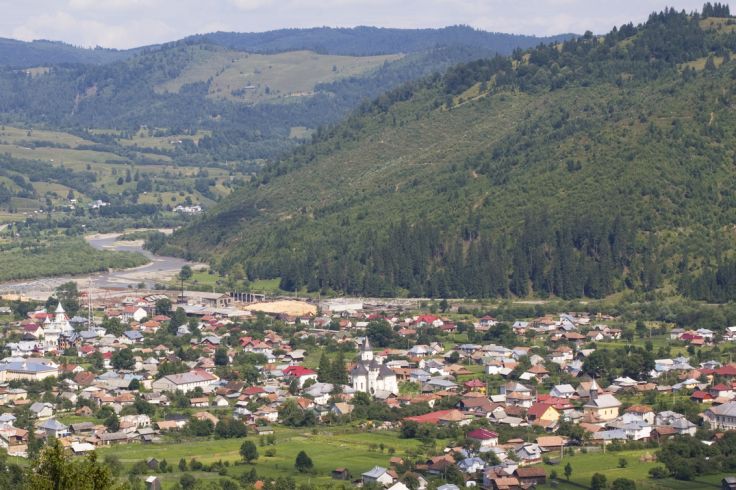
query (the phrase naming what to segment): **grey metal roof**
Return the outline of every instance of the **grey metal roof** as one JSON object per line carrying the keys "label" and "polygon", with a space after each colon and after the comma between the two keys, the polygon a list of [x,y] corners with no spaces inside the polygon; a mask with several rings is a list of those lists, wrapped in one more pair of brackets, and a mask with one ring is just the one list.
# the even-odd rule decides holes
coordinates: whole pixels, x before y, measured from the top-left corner
{"label": "grey metal roof", "polygon": [[39,426],[41,429],[59,431],[63,431],[67,429],[67,426],[61,423],[54,419],[49,419]]}
{"label": "grey metal roof", "polygon": [[376,466],[370,470],[366,472],[362,473],[362,476],[370,478],[376,479],[380,477],[387,472],[387,469],[379,466]]}

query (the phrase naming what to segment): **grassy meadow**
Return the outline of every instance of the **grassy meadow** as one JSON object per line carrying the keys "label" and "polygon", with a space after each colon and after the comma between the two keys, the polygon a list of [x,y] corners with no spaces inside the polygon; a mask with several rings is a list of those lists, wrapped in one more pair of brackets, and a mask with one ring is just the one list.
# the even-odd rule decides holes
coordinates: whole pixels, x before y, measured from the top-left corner
{"label": "grassy meadow", "polygon": [[[205,464],[210,464],[220,460],[229,462],[231,466],[227,470],[227,475],[236,478],[255,467],[258,475],[268,477],[291,476],[299,482],[326,483],[331,481],[330,472],[337,467],[347,467],[353,476],[357,476],[377,465],[387,467],[390,456],[388,448],[394,448],[396,456],[404,456],[407,451],[417,449],[421,443],[413,439],[399,439],[398,434],[390,431],[362,432],[354,428],[331,429],[321,427],[316,434],[309,429],[276,429],[276,444],[272,446],[260,446],[258,437],[253,436],[247,437],[258,445],[259,459],[252,465],[240,464],[239,448],[245,439],[208,440],[182,443],[170,442],[152,445],[132,445],[103,448],[98,451],[100,457],[110,454],[117,455],[127,471],[137,462],[153,456],[159,460],[165,459],[175,466],[174,472],[160,475],[166,489],[179,480],[182,474],[176,466],[181,457],[189,462],[193,458]],[[310,474],[300,474],[293,468],[296,455],[303,449],[314,461],[314,472]],[[218,479],[223,477],[217,473],[197,471],[191,473],[198,479]],[[276,453],[270,457],[264,455],[269,448]],[[384,445],[383,453],[378,447]]]}
{"label": "grassy meadow", "polygon": [[258,54],[220,49],[213,52],[190,47],[191,60],[178,77],[159,84],[156,89],[159,93],[177,92],[185,85],[212,79],[209,91],[209,97],[251,103],[267,101],[286,100],[295,97],[301,97],[312,94],[317,84],[331,82],[342,78],[359,75],[380,67],[386,62],[398,60],[403,55],[353,56],[323,55],[308,51],[296,51],[272,54]]}
{"label": "grassy meadow", "polygon": [[[246,438],[234,439],[169,442],[151,445],[134,445],[106,447],[98,450],[100,458],[112,453],[119,458],[126,474],[138,462],[153,456],[160,461],[164,459],[175,468],[171,473],[156,473],[161,479],[165,489],[171,488],[183,474],[177,466],[181,457],[189,463],[193,458],[207,465],[220,461],[229,463],[225,476],[237,479],[254,468],[259,476],[273,478],[291,476],[299,483],[328,484],[333,481],[329,472],[338,467],[347,467],[354,479],[377,465],[389,467],[390,447],[395,451],[393,455],[404,457],[420,448],[420,441],[413,439],[400,439],[397,432],[389,431],[364,432],[354,428],[321,428],[314,433],[311,429],[276,429],[276,443],[272,446],[261,446],[257,436],[248,436],[258,447],[259,459],[251,465],[242,463],[238,450]],[[636,488],[652,490],[667,489],[718,489],[723,474],[701,476],[688,482],[671,479],[654,480],[649,477],[649,470],[659,464],[648,459],[657,450],[630,450],[604,453],[600,452],[565,456],[560,465],[543,465],[548,476],[555,470],[559,479],[547,483],[543,488],[556,488],[568,490],[589,488],[591,477],[597,472],[605,475],[609,485],[619,477],[636,481]],[[305,451],[314,462],[314,473],[301,475],[294,468],[295,457],[301,451]],[[190,471],[197,479],[216,480],[225,477],[217,472]],[[573,470],[569,482],[564,476],[564,465],[571,464]],[[625,467],[618,465],[622,457],[627,463]],[[437,441],[437,449],[448,441]],[[272,456],[265,456],[267,450],[274,451]],[[385,450],[379,450],[382,443]]]}

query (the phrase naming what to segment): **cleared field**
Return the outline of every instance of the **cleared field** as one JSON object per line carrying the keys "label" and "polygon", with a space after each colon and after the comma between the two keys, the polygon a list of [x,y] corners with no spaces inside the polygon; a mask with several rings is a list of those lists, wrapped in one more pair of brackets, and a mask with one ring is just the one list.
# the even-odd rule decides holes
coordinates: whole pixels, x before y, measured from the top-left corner
{"label": "cleared field", "polygon": [[170,92],[178,92],[183,85],[211,80],[209,96],[216,98],[235,100],[251,103],[263,101],[311,95],[317,84],[330,82],[342,78],[361,74],[379,67],[385,62],[399,60],[403,55],[368,56],[366,57],[323,55],[308,51],[297,51],[265,55],[223,50],[215,52],[192,49],[193,59],[178,77],[158,85],[156,89],[159,93]]}
{"label": "cleared field", "polygon": [[[552,466],[545,466],[548,477],[553,468],[559,476],[557,485],[547,482],[546,488],[574,489],[589,488],[593,474],[598,473],[605,475],[609,485],[618,478],[625,478],[635,481],[637,489],[648,489],[652,490],[667,489],[701,489],[720,488],[720,480],[726,475],[708,475],[696,478],[692,481],[681,481],[669,478],[660,480],[651,479],[648,473],[651,468],[662,465],[656,462],[640,461],[641,457],[646,454],[652,454],[657,450],[639,450],[635,451],[628,451],[601,453],[591,453],[565,457],[560,465]],[[567,463],[571,464],[573,471],[569,482],[564,479],[564,467]],[[626,467],[620,468],[618,464],[620,458],[625,458],[628,463]]]}
{"label": "cleared field", "polygon": [[196,134],[192,135],[153,136],[149,136],[147,131],[141,130],[130,139],[124,138],[118,138],[117,141],[120,145],[127,146],[136,146],[146,148],[156,148],[168,150],[172,150],[184,140],[188,139],[196,143],[205,136],[211,136],[211,131],[200,130]]}
{"label": "cleared field", "polygon": [[9,126],[3,126],[0,130],[0,140],[8,144],[16,144],[31,141],[42,141],[74,147],[81,145],[95,144],[93,142],[68,133],[35,129],[26,129]]}
{"label": "cleared field", "polygon": [[700,21],[700,27],[704,29],[708,29],[713,30],[724,32],[733,32],[736,28],[736,23],[733,22],[733,19],[713,17],[709,17]]}
{"label": "cleared field", "polygon": [[[320,428],[316,435],[309,430],[277,429],[275,446],[258,447],[260,456],[254,465],[233,464],[240,461],[239,448],[245,439],[210,440],[181,443],[170,443],[151,445],[131,445],[99,449],[99,455],[116,454],[127,468],[149,457],[156,457],[176,466],[181,457],[189,461],[193,458],[207,465],[220,460],[231,462],[226,474],[234,478],[255,468],[259,476],[277,477],[282,476],[291,476],[299,482],[327,483],[331,481],[330,472],[337,467],[346,467],[354,475],[359,475],[377,465],[388,466],[389,455],[388,448],[395,448],[395,455],[402,456],[409,450],[416,449],[420,444],[418,440],[399,439],[397,432],[358,432],[355,428],[336,430]],[[314,461],[314,473],[310,475],[299,474],[294,468],[295,456],[303,449]],[[166,489],[178,481],[182,474],[177,468],[173,473],[160,475]],[[216,479],[222,477],[216,473],[192,472],[197,478]],[[270,448],[276,450],[273,457],[265,457],[265,451]],[[258,445],[258,437],[248,437],[253,441]],[[375,448],[384,444],[385,452]]]}
{"label": "cleared field", "polygon": [[34,148],[26,147],[10,144],[0,144],[0,153],[8,153],[13,157],[21,159],[35,160],[39,160],[51,163],[57,165],[63,164],[70,167],[81,164],[104,164],[107,160],[119,161],[122,163],[129,162],[129,160],[113,153],[61,148],[54,148],[44,147]]}

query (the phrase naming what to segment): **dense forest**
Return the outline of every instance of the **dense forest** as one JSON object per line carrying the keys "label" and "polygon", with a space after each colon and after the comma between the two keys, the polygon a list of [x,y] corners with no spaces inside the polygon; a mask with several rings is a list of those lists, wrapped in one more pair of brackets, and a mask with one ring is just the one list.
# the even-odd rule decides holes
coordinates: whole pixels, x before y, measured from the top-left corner
{"label": "dense forest", "polygon": [[548,37],[541,37],[488,32],[474,29],[468,26],[453,26],[437,29],[402,29],[361,26],[353,28],[338,28],[322,27],[306,29],[284,29],[260,33],[246,33],[218,32],[193,36],[188,39],[205,40],[228,48],[256,52],[279,52],[306,49],[320,53],[362,56],[402,52],[407,53],[426,51],[441,46],[472,46],[502,54],[509,54],[516,48],[526,49],[542,44],[557,42],[570,38],[571,34],[564,34]]}
{"label": "dense forest", "polygon": [[101,64],[124,60],[133,56],[145,49],[140,48],[125,50],[107,49],[98,47],[93,49],[76,47],[62,42],[42,40],[27,42],[12,39],[0,38],[0,66],[7,66],[15,68],[28,68],[54,64],[74,63],[91,64]]}
{"label": "dense forest", "polygon": [[650,291],[662,288],[713,301],[727,301],[736,288],[732,275],[736,245],[730,228],[736,217],[733,133],[736,123],[733,113],[736,36],[727,6],[707,4],[701,15],[668,10],[652,14],[643,25],[626,24],[599,38],[589,33],[567,42],[461,64],[444,73],[405,84],[363,105],[343,123],[317,131],[312,143],[267,166],[251,186],[238,191],[195,225],[178,232],[164,248],[170,252],[208,259],[223,273],[240,263],[250,279],[279,277],[284,290],[338,291],[352,294],[451,297],[523,296],[598,297],[626,289]]}

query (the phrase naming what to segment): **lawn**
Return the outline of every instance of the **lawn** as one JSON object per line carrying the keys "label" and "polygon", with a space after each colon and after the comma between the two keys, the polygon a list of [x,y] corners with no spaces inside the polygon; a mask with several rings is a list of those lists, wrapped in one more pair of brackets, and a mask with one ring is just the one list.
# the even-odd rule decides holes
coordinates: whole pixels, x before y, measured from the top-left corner
{"label": "lawn", "polygon": [[[618,478],[624,478],[636,481],[636,489],[699,489],[720,488],[720,480],[725,475],[707,475],[688,482],[671,479],[658,480],[650,479],[648,473],[651,468],[661,465],[656,462],[649,462],[639,461],[644,454],[652,454],[657,450],[637,450],[616,452],[580,454],[573,456],[566,456],[560,464],[555,466],[544,466],[548,476],[553,469],[559,474],[556,488],[565,489],[575,489],[588,488],[593,474],[600,473],[606,476],[609,485]],[[568,462],[571,464],[573,470],[569,483],[564,479],[564,467]],[[619,468],[619,458],[626,458],[628,465],[623,468]],[[552,488],[553,484],[549,483],[544,486]]]}
{"label": "lawn", "polygon": [[[337,467],[346,467],[355,477],[377,465],[387,467],[390,456],[388,448],[395,448],[395,456],[405,456],[407,451],[419,448],[420,442],[414,439],[399,439],[397,432],[387,431],[365,432],[355,428],[321,428],[314,435],[311,429],[276,429],[276,445],[260,447],[258,437],[247,437],[258,445],[259,459],[252,465],[241,464],[239,450],[244,439],[187,441],[148,445],[132,445],[103,448],[98,451],[100,457],[110,454],[118,455],[127,472],[136,462],[152,457],[164,459],[175,467],[173,472],[160,475],[166,489],[178,481],[182,474],[176,466],[182,457],[188,462],[193,458],[207,465],[220,460],[229,462],[227,476],[235,478],[255,468],[259,476],[273,477],[290,476],[299,482],[326,483],[331,481],[330,472]],[[648,471],[659,463],[640,461],[642,455],[651,454],[656,450],[636,450],[616,452],[579,454],[565,457],[560,465],[543,467],[548,475],[553,470],[559,474],[557,484],[547,483],[546,488],[575,489],[588,488],[592,475],[599,472],[606,476],[609,486],[616,478],[627,478],[635,481],[638,489],[719,489],[722,474],[699,477],[689,482],[670,479],[656,480],[649,478]],[[304,450],[314,462],[314,473],[307,475],[298,473],[293,467],[296,455]],[[216,473],[197,471],[192,473],[197,479],[218,479],[223,477]],[[564,477],[564,467],[569,461],[573,470],[569,483]],[[275,450],[275,454],[268,458],[265,453],[269,448]],[[624,468],[619,467],[619,458],[628,460]],[[445,441],[437,441],[437,448],[441,447]],[[385,449],[382,453],[379,448],[382,443]]]}
{"label": "lawn", "polygon": [[[226,474],[235,478],[254,467],[259,475],[274,477],[291,476],[298,481],[310,480],[315,483],[331,481],[330,472],[337,467],[346,467],[355,475],[359,475],[377,465],[387,466],[390,456],[387,448],[394,448],[397,455],[403,455],[406,451],[419,447],[419,440],[399,439],[397,432],[357,432],[358,429],[332,429],[323,427],[314,435],[310,429],[276,429],[276,446],[258,447],[260,457],[254,465],[234,464],[240,461],[239,448],[245,439],[208,440],[180,443],[175,442],[152,445],[130,445],[99,449],[100,458],[108,454],[117,454],[127,471],[134,463],[150,457],[165,459],[175,467],[181,457],[189,461],[194,458],[206,464],[220,460],[231,462]],[[307,475],[299,474],[293,467],[296,456],[303,449],[314,461],[314,473]],[[182,473],[175,468],[175,472],[161,475],[165,489],[180,479]],[[198,478],[221,478],[217,473],[191,472]],[[269,447],[275,450],[274,456],[267,458],[264,454]],[[381,443],[386,448],[383,453],[377,448]],[[258,437],[248,437],[253,441],[258,445]]]}

